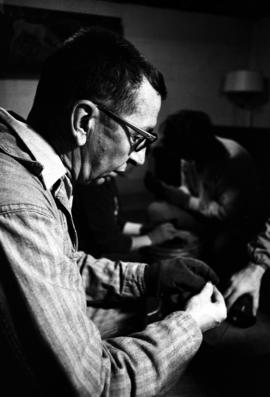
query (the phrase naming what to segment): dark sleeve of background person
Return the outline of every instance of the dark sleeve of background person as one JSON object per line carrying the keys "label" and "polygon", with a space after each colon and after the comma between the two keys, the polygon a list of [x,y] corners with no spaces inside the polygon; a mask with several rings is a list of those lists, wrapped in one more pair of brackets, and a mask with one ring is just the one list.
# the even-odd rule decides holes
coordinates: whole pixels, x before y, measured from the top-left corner
{"label": "dark sleeve of background person", "polygon": [[78,186],[74,192],[73,213],[74,220],[78,235],[79,243],[79,249],[91,254],[96,257],[103,256],[107,253],[121,252],[126,253],[130,251],[132,242],[131,237],[123,234],[122,230],[124,223],[116,213],[116,206],[115,199],[118,193],[114,179],[99,185],[92,184],[84,186]]}

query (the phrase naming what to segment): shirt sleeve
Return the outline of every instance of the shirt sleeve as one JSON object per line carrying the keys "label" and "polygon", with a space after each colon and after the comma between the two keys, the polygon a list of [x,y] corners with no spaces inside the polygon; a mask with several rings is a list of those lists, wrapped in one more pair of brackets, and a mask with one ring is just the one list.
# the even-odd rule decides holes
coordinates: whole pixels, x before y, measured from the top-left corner
{"label": "shirt sleeve", "polygon": [[[33,351],[38,351],[40,343],[53,353],[71,385],[75,396],[135,396],[146,397],[155,396],[167,390],[179,376],[199,347],[202,337],[201,332],[192,318],[184,312],[177,312],[158,322],[147,326],[145,330],[129,336],[102,340],[96,327],[86,314],[86,301],[83,282],[77,265],[78,253],[64,254],[67,241],[54,217],[49,214],[42,208],[27,205],[18,207],[16,211],[9,208],[0,214],[0,229],[5,232],[0,235],[1,252],[6,258],[16,280],[16,287],[22,294],[25,305],[30,312],[35,332],[39,333],[42,338],[35,338],[30,346]],[[129,291],[128,285],[139,267],[138,263],[128,277],[130,269],[128,265],[116,264],[114,270],[112,261],[105,264],[100,263],[104,273],[108,273],[110,282],[118,279],[121,272],[127,275],[127,281],[123,283],[123,289]],[[49,382],[50,374],[50,366],[39,372],[45,384]],[[41,355],[35,366],[36,371],[43,365]],[[96,269],[92,288],[100,275]],[[83,259],[86,263],[91,257]],[[98,267],[97,261],[92,267]],[[12,293],[16,295],[17,291],[13,289]],[[119,274],[115,278],[114,273]]]}
{"label": "shirt sleeve", "polygon": [[255,239],[248,244],[248,250],[250,261],[254,263],[262,266],[266,268],[270,268],[270,219],[269,217],[265,224],[264,229],[259,233]]}
{"label": "shirt sleeve", "polygon": [[75,254],[77,264],[81,274],[88,301],[94,300],[97,301],[101,301],[111,299],[113,296],[127,298],[134,298],[143,296],[145,293],[144,272],[146,264],[133,262],[115,261],[105,258],[96,259],[92,256],[81,251],[80,251]]}

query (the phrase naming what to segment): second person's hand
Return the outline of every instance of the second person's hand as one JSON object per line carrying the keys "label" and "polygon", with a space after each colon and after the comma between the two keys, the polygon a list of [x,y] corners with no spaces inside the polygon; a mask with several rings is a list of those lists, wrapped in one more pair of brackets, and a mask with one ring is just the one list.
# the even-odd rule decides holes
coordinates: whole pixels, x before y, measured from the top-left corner
{"label": "second person's hand", "polygon": [[160,224],[152,229],[148,234],[149,237],[152,242],[153,245],[160,244],[166,241],[170,240],[178,236],[178,231],[174,226],[173,224],[169,222],[165,222],[165,223]]}

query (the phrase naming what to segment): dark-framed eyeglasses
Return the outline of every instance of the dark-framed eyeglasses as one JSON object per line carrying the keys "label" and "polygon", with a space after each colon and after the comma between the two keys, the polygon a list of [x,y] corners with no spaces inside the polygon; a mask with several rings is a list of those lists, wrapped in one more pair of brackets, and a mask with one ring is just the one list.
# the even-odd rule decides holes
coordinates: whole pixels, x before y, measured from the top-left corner
{"label": "dark-framed eyeglasses", "polygon": [[155,133],[151,132],[151,133],[136,126],[122,118],[110,110],[105,106],[101,104],[95,102],[95,104],[99,110],[100,110],[124,127],[127,127],[137,133],[134,135],[127,132],[127,128],[124,129],[128,136],[129,141],[131,146],[131,152],[134,151],[138,152],[145,148],[149,146],[156,141],[158,137]]}

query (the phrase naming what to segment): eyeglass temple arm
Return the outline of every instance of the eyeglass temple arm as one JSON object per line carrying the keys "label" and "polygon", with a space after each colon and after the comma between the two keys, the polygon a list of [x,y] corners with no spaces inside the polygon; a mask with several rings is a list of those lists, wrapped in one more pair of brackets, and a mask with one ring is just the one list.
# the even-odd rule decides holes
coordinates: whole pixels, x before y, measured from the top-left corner
{"label": "eyeglass temple arm", "polygon": [[106,113],[117,121],[119,121],[123,123],[143,136],[147,139],[153,142],[157,140],[157,135],[153,133],[148,132],[137,127],[125,120],[120,117],[102,105],[98,104],[95,105],[99,108],[99,109],[105,113]]}

